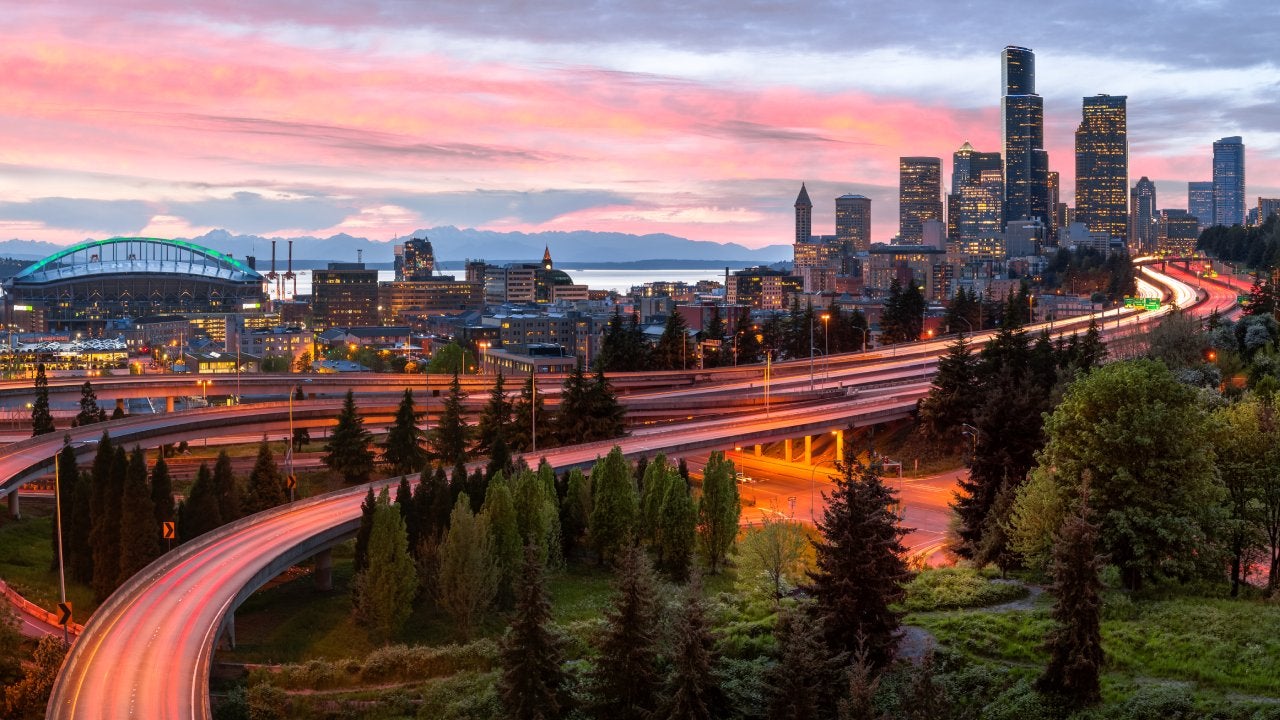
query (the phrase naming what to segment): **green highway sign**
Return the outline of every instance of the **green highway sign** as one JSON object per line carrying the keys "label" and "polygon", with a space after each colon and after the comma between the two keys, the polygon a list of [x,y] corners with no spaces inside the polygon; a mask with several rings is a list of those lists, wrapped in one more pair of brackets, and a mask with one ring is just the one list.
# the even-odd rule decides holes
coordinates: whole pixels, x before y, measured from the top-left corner
{"label": "green highway sign", "polygon": [[1160,306],[1160,300],[1157,298],[1145,298],[1145,309],[1151,311],[1158,310]]}

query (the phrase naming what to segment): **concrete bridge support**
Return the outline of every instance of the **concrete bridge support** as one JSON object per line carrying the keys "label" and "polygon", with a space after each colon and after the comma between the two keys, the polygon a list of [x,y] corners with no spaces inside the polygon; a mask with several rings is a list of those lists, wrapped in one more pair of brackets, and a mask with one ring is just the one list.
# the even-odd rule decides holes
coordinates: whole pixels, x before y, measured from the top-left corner
{"label": "concrete bridge support", "polygon": [[835,456],[837,460],[842,461],[844,460],[844,430],[838,430],[834,432],[836,440],[836,451]]}
{"label": "concrete bridge support", "polygon": [[326,549],[315,555],[315,565],[314,576],[315,588],[320,591],[330,591],[333,589],[332,570],[332,558],[331,549]]}
{"label": "concrete bridge support", "polygon": [[807,434],[804,438],[804,463],[807,465],[812,465],[812,443],[813,437]]}
{"label": "concrete bridge support", "polygon": [[793,447],[793,440],[789,437],[784,440],[785,455],[784,453],[785,460],[789,463],[794,462]]}
{"label": "concrete bridge support", "polygon": [[20,510],[19,494],[16,488],[7,495],[8,501],[8,509],[11,517],[15,519],[21,519]]}
{"label": "concrete bridge support", "polygon": [[762,445],[758,443],[754,445],[754,454],[757,458],[762,456]]}
{"label": "concrete bridge support", "polygon": [[165,408],[167,413],[171,413],[175,411],[175,396],[167,396],[165,399]]}

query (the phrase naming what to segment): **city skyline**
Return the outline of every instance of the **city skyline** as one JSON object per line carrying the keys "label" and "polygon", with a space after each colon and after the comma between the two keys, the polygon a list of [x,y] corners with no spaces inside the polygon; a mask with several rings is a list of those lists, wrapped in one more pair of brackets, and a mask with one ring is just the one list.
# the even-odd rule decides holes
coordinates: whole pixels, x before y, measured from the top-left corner
{"label": "city skyline", "polygon": [[[360,10],[224,4],[179,15],[144,2],[124,2],[100,11],[87,5],[11,6],[0,65],[12,79],[3,115],[9,131],[0,178],[0,237],[67,242],[116,234],[194,236],[212,228],[271,235],[351,233],[381,240],[441,223],[497,230],[577,230],[657,232],[757,247],[791,240],[794,190],[802,180],[815,200],[814,229],[834,226],[832,199],[851,192],[873,199],[873,241],[887,241],[897,230],[898,158],[915,155],[948,158],[965,141],[986,151],[1000,148],[999,52],[1008,43],[1036,51],[1036,93],[1043,97],[1048,170],[1062,173],[1061,197],[1074,197],[1073,136],[1082,97],[1105,93],[1129,96],[1130,178],[1150,176],[1165,198],[1185,199],[1186,183],[1211,177],[1211,144],[1218,138],[1241,134],[1249,151],[1247,197],[1280,195],[1280,136],[1268,123],[1273,111],[1261,100],[1276,65],[1267,57],[1259,8],[1229,46],[1214,40],[1213,28],[1235,27],[1244,8],[1181,8],[1180,27],[1140,45],[1111,43],[1159,17],[1077,5],[1001,20],[1000,33],[963,33],[993,14],[924,3],[913,13],[822,5],[788,13],[709,9],[671,18],[658,11],[604,6],[583,18],[561,6],[519,10],[497,3],[471,9],[388,6]],[[856,50],[847,50],[823,13],[854,17],[868,29]],[[922,16],[956,29],[951,42],[933,46],[918,36]],[[493,23],[483,11],[520,15],[520,23]]]}

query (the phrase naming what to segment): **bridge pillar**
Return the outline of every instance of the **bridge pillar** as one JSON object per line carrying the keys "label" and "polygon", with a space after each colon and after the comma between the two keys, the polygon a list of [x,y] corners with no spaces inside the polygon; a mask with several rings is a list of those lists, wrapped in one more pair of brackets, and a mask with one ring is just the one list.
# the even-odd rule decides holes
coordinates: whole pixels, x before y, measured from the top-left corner
{"label": "bridge pillar", "polygon": [[788,462],[794,462],[793,449],[793,440],[789,437],[784,440],[785,456],[785,460]]}
{"label": "bridge pillar", "polygon": [[812,436],[806,435],[804,438],[804,461],[806,465],[812,465]]}
{"label": "bridge pillar", "polygon": [[235,610],[232,609],[228,611],[223,624],[225,636],[229,644],[230,649],[234,650],[236,646],[235,633],[235,621],[234,614]]}
{"label": "bridge pillar", "polygon": [[18,491],[16,488],[7,495],[9,512],[12,518],[17,519],[21,518],[20,512],[19,495]]}
{"label": "bridge pillar", "polygon": [[838,430],[834,432],[836,439],[836,459],[840,461],[844,461],[844,441],[843,430]]}
{"label": "bridge pillar", "polygon": [[125,404],[125,400],[122,398],[117,398],[115,401],[115,408],[122,413],[126,412]]}
{"label": "bridge pillar", "polygon": [[762,445],[758,443],[754,445],[754,455],[759,458],[762,454]]}
{"label": "bridge pillar", "polygon": [[314,574],[315,588],[320,591],[329,591],[333,589],[332,574],[332,555],[330,549],[326,549],[315,555],[315,567]]}
{"label": "bridge pillar", "polygon": [[165,400],[166,413],[170,413],[174,412],[175,408],[175,398],[172,396],[168,396]]}

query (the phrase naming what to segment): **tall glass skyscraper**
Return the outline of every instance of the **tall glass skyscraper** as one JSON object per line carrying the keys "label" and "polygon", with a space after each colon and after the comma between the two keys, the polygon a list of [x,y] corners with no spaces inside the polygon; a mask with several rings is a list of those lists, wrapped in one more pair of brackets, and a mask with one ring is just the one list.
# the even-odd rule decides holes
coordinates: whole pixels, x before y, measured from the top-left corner
{"label": "tall glass skyscraper", "polygon": [[1189,215],[1196,217],[1201,231],[1214,224],[1214,185],[1212,181],[1188,182],[1188,211]]}
{"label": "tall glass skyscraper", "polygon": [[1097,95],[1083,98],[1082,120],[1075,134],[1076,160],[1076,220],[1086,225],[1091,233],[1106,233],[1112,237],[1123,238],[1128,234],[1128,161],[1126,96]]}
{"label": "tall glass skyscraper", "polygon": [[1224,137],[1213,144],[1213,182],[1214,205],[1213,224],[1218,225],[1244,225],[1245,219],[1245,147],[1240,136]]}
{"label": "tall glass skyscraper", "polygon": [[1002,52],[1002,133],[1005,191],[1004,218],[1006,223],[1019,218],[1038,218],[1048,224],[1048,157],[1044,147],[1043,120],[1043,99],[1035,93],[1034,54],[1030,49],[1008,45]]}
{"label": "tall glass skyscraper", "polygon": [[927,220],[943,221],[943,208],[941,186],[942,161],[938,157],[901,157],[900,162],[900,196],[899,201],[900,235],[904,244],[919,244],[923,238],[923,223]]}
{"label": "tall glass skyscraper", "polygon": [[951,192],[947,197],[947,237],[953,241],[972,241],[981,238],[993,238],[998,236],[1003,226],[1003,170],[1000,152],[977,152],[970,143],[966,142],[953,155],[953,170],[951,182]]}
{"label": "tall glass skyscraper", "polygon": [[1129,234],[1129,245],[1131,253],[1147,253],[1155,251],[1158,233],[1158,214],[1155,184],[1144,175],[1137,182],[1131,192]]}

